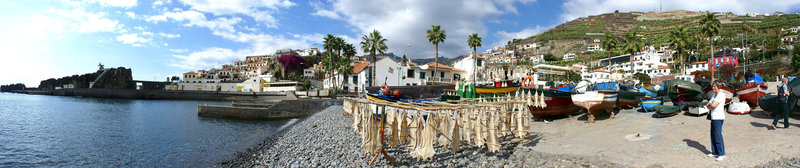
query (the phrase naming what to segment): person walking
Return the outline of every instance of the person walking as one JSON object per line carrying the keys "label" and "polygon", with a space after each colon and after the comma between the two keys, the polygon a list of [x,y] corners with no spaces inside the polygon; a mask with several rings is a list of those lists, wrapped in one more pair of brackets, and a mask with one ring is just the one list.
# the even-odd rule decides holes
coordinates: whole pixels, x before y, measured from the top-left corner
{"label": "person walking", "polygon": [[777,129],[777,125],[779,120],[780,120],[781,115],[783,115],[784,121],[784,128],[788,128],[789,127],[788,116],[789,116],[788,111],[788,107],[787,103],[788,97],[790,94],[788,87],[787,88],[788,83],[788,79],[784,77],[780,80],[783,81],[777,86],[778,96],[777,100],[780,107],[779,106],[779,110],[780,111],[775,114],[774,115],[773,122],[771,126],[773,130]]}
{"label": "person walking", "polygon": [[724,120],[725,114],[724,109],[724,105],[726,97],[720,90],[720,83],[717,79],[711,83],[714,94],[706,105],[707,109],[712,109],[710,113],[708,114],[711,121],[711,127],[710,131],[711,141],[711,145],[712,153],[707,154],[707,156],[712,157],[716,157],[716,161],[722,161],[725,157],[725,151],[723,138],[722,133],[722,127]]}

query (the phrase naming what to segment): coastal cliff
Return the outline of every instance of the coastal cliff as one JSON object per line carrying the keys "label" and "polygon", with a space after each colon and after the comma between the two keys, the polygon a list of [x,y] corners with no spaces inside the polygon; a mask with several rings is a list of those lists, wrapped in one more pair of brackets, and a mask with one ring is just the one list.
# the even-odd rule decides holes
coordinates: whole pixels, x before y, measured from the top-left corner
{"label": "coastal cliff", "polygon": [[76,75],[68,76],[56,79],[52,78],[41,81],[38,88],[41,90],[53,90],[57,88],[65,88],[65,86],[69,86],[73,88],[96,88],[119,89],[135,89],[135,85],[133,81],[131,69],[122,67],[117,68],[111,68],[99,70],[97,72],[80,75]]}

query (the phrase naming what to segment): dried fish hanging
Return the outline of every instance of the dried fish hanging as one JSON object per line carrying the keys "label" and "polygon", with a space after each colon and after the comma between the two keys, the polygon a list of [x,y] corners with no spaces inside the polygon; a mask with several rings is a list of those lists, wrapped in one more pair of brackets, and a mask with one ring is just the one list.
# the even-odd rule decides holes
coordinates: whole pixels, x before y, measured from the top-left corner
{"label": "dried fish hanging", "polygon": [[365,138],[363,144],[363,149],[365,150],[365,154],[369,156],[370,155],[375,155],[379,153],[382,149],[383,147],[380,142],[379,128],[379,124],[377,120],[372,116],[373,112],[368,112],[369,117],[365,120]]}
{"label": "dried fish hanging", "polygon": [[542,108],[546,108],[547,106],[545,98],[545,94],[543,91],[541,95],[540,93],[540,99],[539,103],[540,101],[540,106],[538,107]]}
{"label": "dried fish hanging", "polygon": [[467,141],[467,144],[472,144],[471,134],[472,130],[472,125],[470,121],[472,121],[472,109],[470,108],[466,109],[462,109],[463,112],[461,118],[462,118],[460,126],[461,126],[463,131],[462,138]]}
{"label": "dried fish hanging", "polygon": [[436,116],[432,113],[428,113],[428,117],[427,121],[422,121],[422,117],[418,117],[418,123],[425,123],[419,143],[416,147],[414,151],[411,152],[411,156],[419,160],[426,160],[431,158],[435,153],[433,146],[433,139],[436,134],[434,130],[435,124],[434,117]]}
{"label": "dried fish hanging", "polygon": [[493,111],[492,112],[488,112],[489,116],[487,117],[489,118],[488,122],[487,147],[489,152],[495,153],[499,150],[500,146],[500,145],[497,141],[497,131],[496,133],[497,127],[498,117],[497,112]]}
{"label": "dried fish hanging", "polygon": [[451,130],[451,117],[450,113],[446,111],[446,112],[437,115],[440,122],[436,125],[439,125],[438,129],[441,134],[441,135],[438,139],[438,145],[442,146],[446,146],[450,145],[451,137],[448,137],[452,135]]}
{"label": "dried fish hanging", "polygon": [[415,111],[411,117],[409,129],[409,139],[407,145],[408,148],[412,149],[416,148],[417,144],[420,142],[419,138],[421,134],[422,129],[421,127],[422,123],[418,122],[422,119],[422,117],[419,113],[419,111],[415,110]]}
{"label": "dried fish hanging", "polygon": [[404,109],[403,109],[400,114],[396,116],[399,121],[400,119],[400,124],[398,125],[399,131],[399,135],[398,139],[399,143],[406,143],[408,142],[409,130],[407,123],[408,125],[407,119],[408,121],[408,110]]}
{"label": "dried fish hanging", "polygon": [[391,136],[389,140],[389,145],[394,146],[398,145],[399,137],[398,139],[399,133],[399,125],[401,124],[398,119],[398,117],[401,113],[400,114],[400,109],[395,108],[391,108],[391,111],[387,111],[387,118],[386,116],[387,121],[390,121],[386,128],[390,128],[391,130]]}
{"label": "dried fish hanging", "polygon": [[452,131],[452,141],[450,145],[452,150],[454,154],[460,150],[461,139],[460,138],[460,132],[459,128],[460,126],[459,122],[461,121],[460,116],[461,116],[460,111],[462,110],[458,109],[457,109],[455,113],[452,117],[453,122]]}
{"label": "dried fish hanging", "polygon": [[478,148],[483,147],[484,143],[483,136],[482,137],[483,131],[482,132],[483,125],[482,127],[481,121],[483,121],[483,117],[484,117],[480,111],[480,109],[475,109],[475,113],[474,114],[475,118],[472,120],[473,124],[474,136],[473,142],[475,146],[480,147]]}

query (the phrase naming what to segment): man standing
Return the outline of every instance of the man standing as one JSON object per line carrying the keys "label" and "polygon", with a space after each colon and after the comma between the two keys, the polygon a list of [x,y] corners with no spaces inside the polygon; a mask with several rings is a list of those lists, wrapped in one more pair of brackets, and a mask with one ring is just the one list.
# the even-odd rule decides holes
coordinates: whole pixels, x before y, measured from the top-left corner
{"label": "man standing", "polygon": [[710,129],[712,153],[707,154],[707,156],[712,157],[716,157],[716,161],[722,161],[725,157],[725,152],[724,143],[722,135],[722,127],[724,120],[725,115],[724,104],[726,98],[724,94],[719,89],[720,85],[719,81],[716,80],[711,83],[714,94],[709,101],[706,106],[708,109],[712,109],[709,115],[711,122],[711,129]]}
{"label": "man standing", "polygon": [[780,119],[781,115],[783,115],[784,121],[784,128],[789,128],[788,115],[789,117],[787,103],[788,97],[790,94],[789,90],[787,86],[788,82],[788,79],[784,77],[784,78],[780,79],[783,81],[777,86],[778,95],[777,102],[780,107],[779,108],[779,112],[775,114],[773,122],[771,126],[773,129],[777,129],[777,124]]}

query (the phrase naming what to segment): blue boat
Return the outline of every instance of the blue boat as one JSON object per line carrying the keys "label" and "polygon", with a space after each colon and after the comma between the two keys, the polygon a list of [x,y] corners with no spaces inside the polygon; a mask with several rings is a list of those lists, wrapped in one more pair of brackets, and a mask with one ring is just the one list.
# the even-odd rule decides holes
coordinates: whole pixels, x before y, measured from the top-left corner
{"label": "blue boat", "polygon": [[659,99],[643,99],[641,100],[642,104],[642,110],[643,108],[645,112],[650,112],[655,110],[654,108],[657,106],[662,105],[662,101]]}

